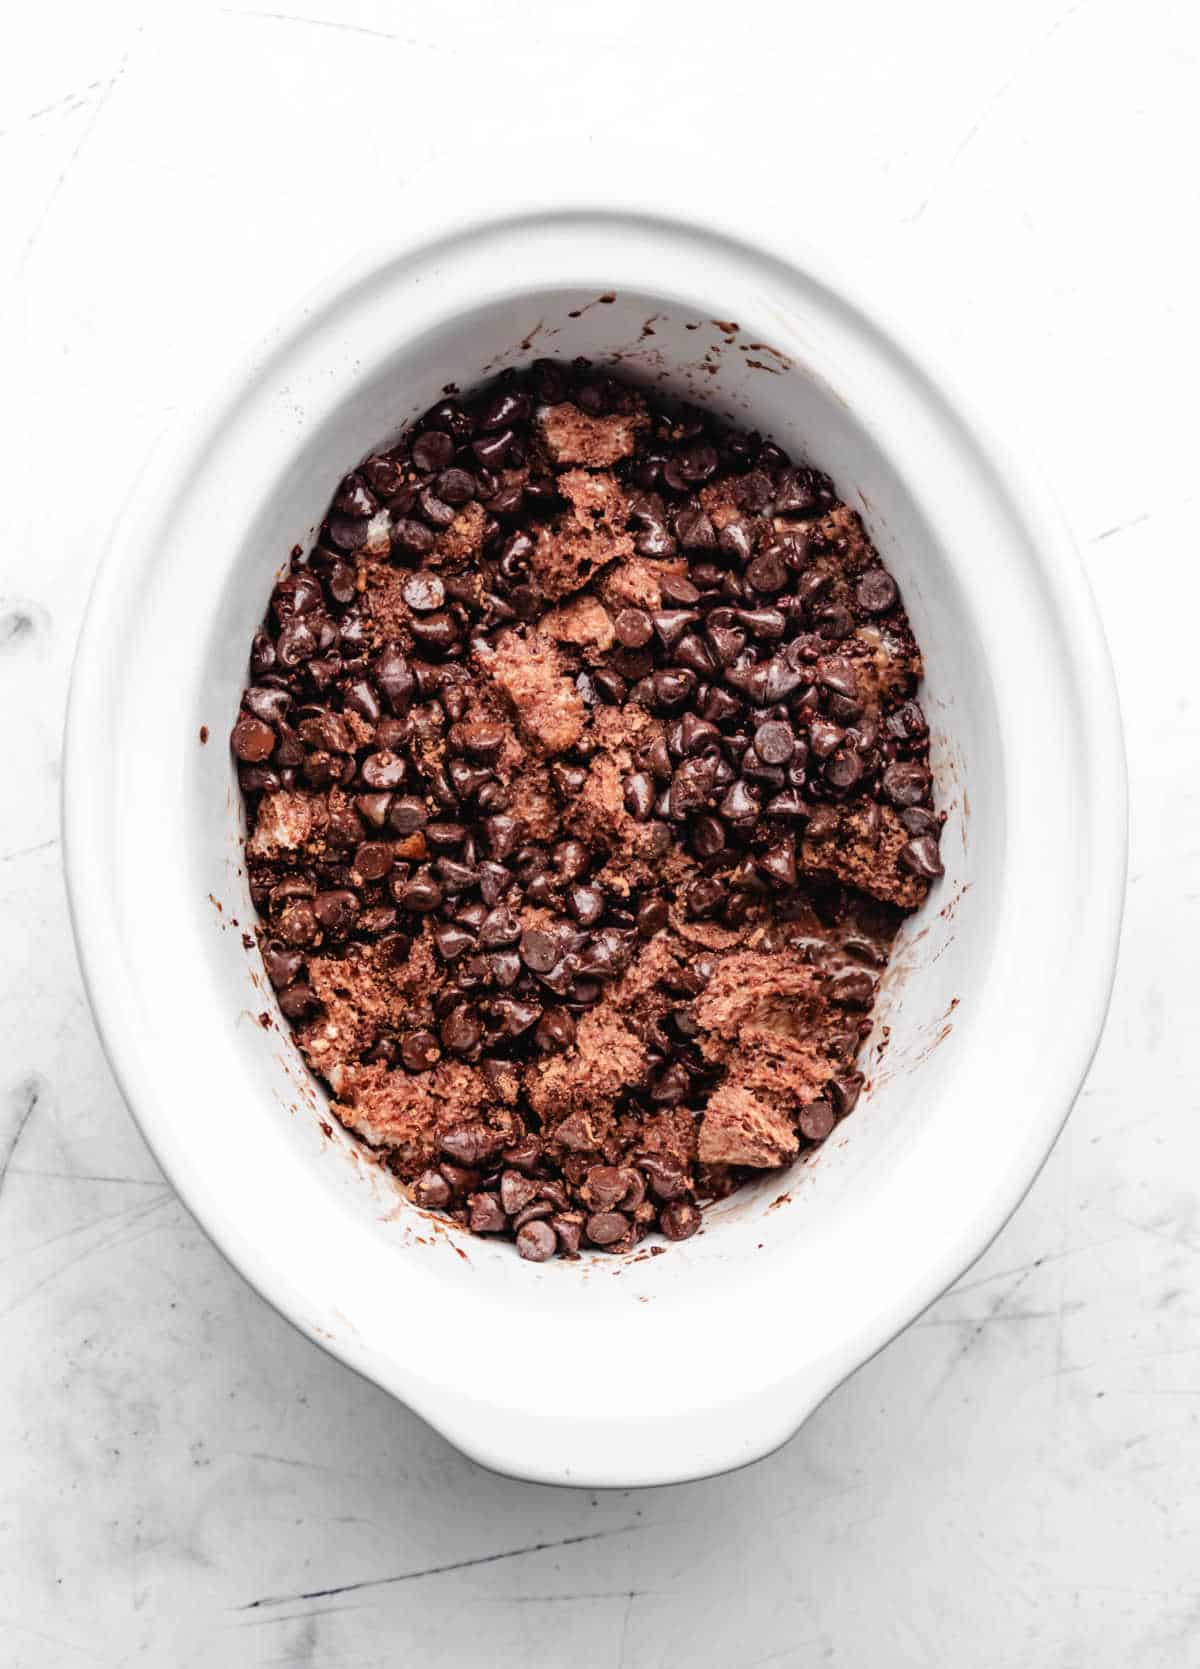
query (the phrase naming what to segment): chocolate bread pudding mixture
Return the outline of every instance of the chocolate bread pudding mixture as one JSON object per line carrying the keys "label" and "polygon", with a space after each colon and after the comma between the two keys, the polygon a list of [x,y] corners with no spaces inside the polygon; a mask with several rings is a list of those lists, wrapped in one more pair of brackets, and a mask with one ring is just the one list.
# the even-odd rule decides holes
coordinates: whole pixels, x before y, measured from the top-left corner
{"label": "chocolate bread pudding mixture", "polygon": [[856,1104],[863,1078],[855,1063],[893,935],[942,871],[919,683],[922,662],[894,581],[828,477],[702,411],[656,402],[588,363],[538,362],[470,399],[443,399],[392,450],[370,457],[342,481],[308,559],[296,552],[251,649],[249,683],[232,736],[249,828],[245,851],[266,968],[305,1060],[329,1087],[336,1116],[380,1153],[417,1201],[480,1233],[514,1238],[520,1255],[538,1261],[589,1247],[625,1251],[651,1232],[682,1241],[700,1226],[700,1206],[821,1143]]}

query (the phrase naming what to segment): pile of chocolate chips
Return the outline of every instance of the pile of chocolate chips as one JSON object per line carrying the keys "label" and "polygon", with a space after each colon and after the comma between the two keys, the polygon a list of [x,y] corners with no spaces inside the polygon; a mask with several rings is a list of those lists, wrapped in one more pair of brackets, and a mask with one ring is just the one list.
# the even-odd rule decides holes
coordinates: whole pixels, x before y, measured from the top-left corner
{"label": "pile of chocolate chips", "polygon": [[892,935],[941,871],[925,720],[915,694],[922,666],[894,581],[827,477],[701,410],[658,403],[591,364],[541,361],[469,399],[447,397],[343,480],[307,559],[297,550],[256,637],[232,747],[246,804],[248,869],[266,969],[308,1062],[333,1088],[337,1115],[381,1152],[419,1201],[479,1233],[511,1236],[530,1260],[597,1247],[625,1250],[654,1229],[675,1241],[697,1231],[699,1206],[825,1138],[858,1097],[857,1056]]}

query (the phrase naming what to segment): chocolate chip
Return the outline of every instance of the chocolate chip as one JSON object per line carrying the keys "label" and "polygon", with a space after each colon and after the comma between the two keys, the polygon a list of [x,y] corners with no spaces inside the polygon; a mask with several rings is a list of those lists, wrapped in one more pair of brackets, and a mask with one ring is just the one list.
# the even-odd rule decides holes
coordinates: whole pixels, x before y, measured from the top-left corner
{"label": "chocolate chip", "polygon": [[346,721],[338,714],[322,710],[315,714],[301,718],[297,725],[297,732],[301,740],[309,747],[332,752],[353,754],[356,746],[354,735]]}
{"label": "chocolate chip", "polygon": [[932,835],[919,835],[909,840],[901,850],[899,860],[901,867],[917,877],[928,880],[937,879],[945,873],[937,842]]}
{"label": "chocolate chip", "polygon": [[652,816],[656,795],[653,781],[647,773],[638,771],[630,774],[624,779],[624,805],[630,816],[641,822],[645,822]]}
{"label": "chocolate chip", "polygon": [[354,867],[360,877],[365,881],[372,881],[381,879],[387,875],[391,869],[393,861],[392,847],[387,842],[364,842],[357,847],[354,860]]}
{"label": "chocolate chip", "polygon": [[844,791],[853,786],[860,780],[863,770],[861,757],[850,748],[838,748],[826,760],[823,769],[824,778],[831,786]]}
{"label": "chocolate chip", "polygon": [[502,906],[496,906],[484,915],[479,928],[479,943],[482,948],[490,950],[507,947],[516,943],[521,933],[520,924],[508,909]]}
{"label": "chocolate chip", "polygon": [[882,614],[894,607],[898,599],[898,589],[890,574],[881,568],[867,570],[859,577],[856,588],[856,597],[860,607],[868,614]]}
{"label": "chocolate chip", "polygon": [[571,1259],[578,1255],[582,1239],[583,1225],[582,1217],[577,1213],[555,1213],[549,1220],[557,1236],[560,1254]]}
{"label": "chocolate chip", "polygon": [[336,935],[343,935],[353,926],[361,907],[358,897],[350,889],[333,889],[317,893],[313,903],[313,909],[319,923],[326,932]]}
{"label": "chocolate chip", "polygon": [[938,815],[924,807],[913,807],[902,810],[899,815],[902,825],[910,835],[930,835],[939,840],[942,826]]}
{"label": "chocolate chip", "polygon": [[536,1220],[523,1225],[516,1235],[516,1247],[519,1255],[524,1259],[535,1262],[543,1262],[553,1257],[558,1247],[557,1237],[550,1223],[544,1220]]}
{"label": "chocolate chip", "polygon": [[610,669],[602,668],[595,672],[593,680],[596,695],[609,705],[619,706],[624,702],[628,688],[626,680],[618,673]]}
{"label": "chocolate chip", "polygon": [[502,1207],[494,1194],[486,1193],[472,1194],[468,1201],[468,1226],[472,1232],[478,1234],[503,1232],[507,1226],[506,1216]]}
{"label": "chocolate chip", "polygon": [[685,898],[688,913],[695,918],[703,918],[713,916],[725,901],[726,891],[724,883],[714,877],[701,877],[688,888]]}
{"label": "chocolate chip", "polygon": [[443,500],[432,486],[425,486],[418,495],[417,506],[426,523],[436,530],[443,530],[453,523],[457,514],[455,507]]}
{"label": "chocolate chip", "polygon": [[437,477],[436,490],[438,499],[453,509],[457,509],[469,502],[475,495],[475,480],[469,473],[459,468],[450,468],[445,470]]}
{"label": "chocolate chip", "polygon": [[717,547],[717,534],[711,519],[703,511],[684,508],[676,513],[674,523],[675,535],[682,549],[694,551],[714,551]]}
{"label": "chocolate chip", "polygon": [[308,947],[316,943],[320,936],[320,927],[312,905],[307,899],[299,899],[287,905],[281,912],[278,923],[279,936],[288,944],[297,947]]}
{"label": "chocolate chip", "polygon": [[769,766],[785,765],[791,758],[795,748],[795,739],[789,724],[779,720],[772,720],[760,725],[755,732],[754,747],[759,759]]}
{"label": "chocolate chip", "polygon": [[485,819],[483,825],[484,831],[493,859],[502,864],[515,850],[520,840],[522,831],[520,823],[509,815],[499,814]]}
{"label": "chocolate chip", "polygon": [[362,762],[359,773],[365,786],[374,791],[391,791],[403,785],[407,768],[403,758],[387,750],[368,755]]}
{"label": "chocolate chip", "polygon": [[397,900],[404,909],[418,913],[429,913],[439,908],[443,901],[443,893],[441,887],[429,877],[417,877],[403,885]]}
{"label": "chocolate chip", "polygon": [[411,623],[412,633],[424,647],[438,651],[446,651],[456,643],[461,635],[459,624],[450,612],[439,610],[428,614],[415,617]]}
{"label": "chocolate chip", "polygon": [[718,856],[726,848],[726,834],[725,827],[719,819],[713,816],[706,815],[695,819],[692,828],[692,843],[697,856],[705,860]]}
{"label": "chocolate chip", "polygon": [[317,653],[318,647],[317,635],[309,621],[302,617],[288,621],[281,630],[276,643],[276,658],[283,667],[291,669],[297,667]]}
{"label": "chocolate chip", "polygon": [[502,389],[493,394],[483,403],[477,415],[478,428],[484,433],[495,432],[529,420],[532,412],[532,406],[528,395],[522,391],[510,389]]}
{"label": "chocolate chip", "polygon": [[673,711],[681,707],[695,689],[697,680],[694,674],[686,670],[670,669],[653,674],[653,702],[661,710]]}
{"label": "chocolate chip", "polygon": [[746,578],[756,591],[766,594],[773,594],[783,590],[787,583],[787,571],[779,555],[771,549],[751,561],[746,570]]}
{"label": "chocolate chip", "polygon": [[424,432],[414,440],[411,453],[412,460],[416,468],[426,473],[434,473],[443,469],[450,463],[454,455],[454,440],[448,432],[434,429]]}
{"label": "chocolate chip", "polygon": [[735,491],[735,497],[741,508],[754,512],[763,510],[772,499],[772,485],[768,476],[760,470],[752,470],[741,479]]}
{"label": "chocolate chip", "polygon": [[403,796],[392,801],[387,814],[387,825],[399,836],[410,836],[425,828],[429,820],[429,812],[424,802],[415,796]]}
{"label": "chocolate chip", "polygon": [[472,1053],[482,1040],[482,1026],[476,1010],[470,1004],[457,1004],[442,1021],[439,1030],[442,1043],[452,1053],[464,1056]]}
{"label": "chocolate chip", "polygon": [[242,716],[232,730],[231,745],[235,756],[243,762],[255,764],[264,762],[275,750],[277,739],[276,734],[271,725],[258,718]]}
{"label": "chocolate chip", "polygon": [[684,448],[678,457],[679,470],[684,479],[690,483],[697,484],[709,480],[716,472],[719,466],[719,457],[715,448],[707,441],[699,440]]}
{"label": "chocolate chip", "polygon": [[847,609],[838,604],[828,604],[817,610],[814,615],[814,622],[820,635],[832,641],[838,641],[848,636],[853,628],[853,621]]}
{"label": "chocolate chip", "polygon": [[438,1171],[430,1169],[422,1173],[413,1186],[413,1199],[418,1205],[430,1209],[440,1209],[449,1204],[452,1194],[451,1187],[447,1181]]}
{"label": "chocolate chip", "polygon": [[801,1135],[807,1140],[813,1142],[823,1142],[834,1129],[836,1120],[833,1108],[828,1100],[821,1098],[810,1103],[801,1109],[797,1121]]}
{"label": "chocolate chip", "polygon": [[594,1245],[606,1248],[614,1245],[625,1237],[630,1227],[629,1220],[619,1212],[611,1211],[599,1211],[592,1214],[586,1219],[585,1230],[588,1240]]}
{"label": "chocolate chip", "polygon": [[427,845],[441,853],[452,852],[463,847],[468,837],[465,825],[458,823],[439,820],[425,824],[424,832]]}
{"label": "chocolate chip", "polygon": [[529,1031],[542,1016],[543,1010],[541,1006],[533,1002],[517,999],[501,998],[493,1001],[490,1007],[490,1017],[504,1038],[517,1038]]}
{"label": "chocolate chip", "polygon": [[477,1168],[488,1163],[497,1157],[503,1144],[498,1135],[480,1121],[470,1121],[451,1126],[440,1137],[440,1152],[454,1162],[469,1168]]}
{"label": "chocolate chip", "polygon": [[790,468],[783,470],[776,487],[775,506],[777,514],[809,514],[819,508],[820,500],[811,471]]}
{"label": "chocolate chip", "polygon": [[919,764],[896,762],[886,767],[882,774],[881,785],[884,793],[889,801],[899,809],[918,806],[928,792],[931,779],[928,769]]}
{"label": "chocolate chip", "polygon": [[687,1177],[681,1165],[670,1159],[656,1154],[645,1154],[638,1157],[637,1164],[648,1180],[650,1191],[657,1200],[667,1202],[681,1198],[687,1190]]}
{"label": "chocolate chip", "polygon": [[310,986],[302,982],[296,982],[280,993],[278,999],[281,1011],[290,1022],[299,1022],[310,1016],[319,1005],[316,995]]}
{"label": "chocolate chip", "polygon": [[568,907],[573,917],[583,926],[590,926],[599,921],[604,912],[606,905],[605,895],[602,888],[594,884],[581,884],[571,888],[567,896]]}
{"label": "chocolate chip", "polygon": [[814,718],[809,728],[809,745],[813,754],[820,760],[828,759],[841,745],[845,739],[845,732],[837,726],[822,718]]}
{"label": "chocolate chip", "polygon": [[414,677],[404,656],[396,649],[388,648],[381,652],[374,669],[375,681],[395,714],[402,714],[407,710],[416,686]]}
{"label": "chocolate chip", "polygon": [[299,975],[303,967],[303,959],[299,952],[274,941],[266,941],[262,948],[263,960],[271,983],[277,989],[283,989],[292,983]]}
{"label": "chocolate chip", "polygon": [[869,1008],[875,996],[875,982],[865,970],[845,969],[834,975],[830,982],[829,991],[831,1000],[842,1006],[864,1008]]}
{"label": "chocolate chip", "polygon": [[447,963],[453,963],[465,954],[475,949],[475,940],[472,934],[454,923],[437,922],[433,930],[435,943],[442,960]]}
{"label": "chocolate chip", "polygon": [[493,760],[499,752],[508,733],[503,725],[492,721],[478,721],[462,726],[456,738],[467,753],[480,760]]}
{"label": "chocolate chip", "polygon": [[500,1202],[504,1212],[511,1216],[515,1216],[521,1212],[536,1199],[538,1192],[538,1184],[516,1169],[508,1169],[502,1173],[500,1184]]}
{"label": "chocolate chip", "polygon": [[410,609],[422,613],[428,613],[441,608],[445,600],[445,592],[442,580],[433,574],[418,572],[406,580],[402,588],[403,599]]}
{"label": "chocolate chip", "polygon": [[434,868],[438,881],[446,894],[456,894],[474,885],[477,878],[476,872],[473,866],[448,857],[440,857],[435,861]]}
{"label": "chocolate chip", "polygon": [[565,367],[550,359],[542,358],[534,361],[530,369],[531,381],[536,400],[548,404],[558,404],[567,397],[569,378]]}
{"label": "chocolate chip", "polygon": [[692,608],[700,601],[701,593],[689,579],[679,575],[665,574],[659,577],[659,585],[662,602],[669,607],[682,608]]}
{"label": "chocolate chip", "polygon": [[434,550],[436,535],[426,523],[410,516],[400,515],[392,519],[391,542],[392,550],[410,558],[424,557]]}
{"label": "chocolate chip", "polygon": [[608,1212],[621,1204],[630,1190],[630,1172],[617,1167],[602,1165],[588,1168],[580,1193],[595,1212]]}
{"label": "chocolate chip", "polygon": [[790,838],[768,849],[758,860],[758,867],[772,882],[781,887],[793,887],[797,880],[796,854],[794,844]]}
{"label": "chocolate chip", "polygon": [[736,826],[747,826],[753,824],[760,812],[760,803],[758,797],[744,781],[740,779],[732,784],[722,799],[720,806],[721,815]]}
{"label": "chocolate chip", "polygon": [[673,1200],[664,1205],[659,1217],[659,1227],[664,1236],[669,1240],[677,1242],[688,1238],[695,1234],[700,1225],[700,1211],[693,1202],[685,1200]]}
{"label": "chocolate chip", "polygon": [[699,622],[701,616],[694,610],[656,610],[652,616],[654,630],[667,653],[672,653],[690,627]]}
{"label": "chocolate chip", "polygon": [[479,867],[479,884],[481,896],[484,905],[490,908],[499,903],[512,883],[512,876],[504,867],[490,860],[485,860]]}
{"label": "chocolate chip", "polygon": [[636,928],[640,938],[650,939],[667,926],[669,918],[668,907],[662,899],[651,898],[643,901],[639,906],[636,917]]}
{"label": "chocolate chip", "polygon": [[569,1048],[575,1039],[575,1025],[570,1015],[561,1009],[548,1009],[539,1021],[535,1033],[535,1042],[541,1053],[554,1053]]}
{"label": "chocolate chip", "polygon": [[745,522],[738,520],[727,522],[718,535],[718,547],[741,564],[748,562],[753,553],[753,539],[749,528]]}
{"label": "chocolate chip", "polygon": [[520,949],[522,960],[534,973],[548,973],[560,959],[560,943],[558,935],[541,928],[528,928],[521,934]]}
{"label": "chocolate chip", "polygon": [[255,717],[271,725],[277,724],[284,720],[294,701],[288,691],[268,686],[251,686],[243,695],[243,705]]}
{"label": "chocolate chip", "polygon": [[649,615],[643,610],[632,607],[620,609],[615,618],[613,624],[614,633],[619,641],[628,648],[639,648],[647,644],[653,636],[653,626]]}
{"label": "chocolate chip", "polygon": [[853,1072],[831,1078],[828,1088],[835,1108],[839,1115],[844,1116],[851,1112],[857,1103],[864,1082],[863,1073]]}
{"label": "chocolate chip", "polygon": [[360,548],[366,543],[370,524],[366,516],[350,516],[335,512],[330,514],[325,525],[328,538],[338,549],[347,552],[352,552]]}
{"label": "chocolate chip", "polygon": [[505,1165],[530,1174],[536,1170],[542,1157],[543,1147],[539,1137],[532,1135],[527,1135],[513,1147],[504,1149],[502,1156]]}
{"label": "chocolate chip", "polygon": [[472,442],[472,450],[479,463],[487,469],[493,471],[500,469],[508,459],[513,449],[516,437],[513,429],[504,429],[497,432],[480,436]]}
{"label": "chocolate chip", "polygon": [[906,701],[887,716],[887,728],[889,735],[901,741],[914,741],[922,739],[927,733],[927,724],[924,713],[916,701]]}

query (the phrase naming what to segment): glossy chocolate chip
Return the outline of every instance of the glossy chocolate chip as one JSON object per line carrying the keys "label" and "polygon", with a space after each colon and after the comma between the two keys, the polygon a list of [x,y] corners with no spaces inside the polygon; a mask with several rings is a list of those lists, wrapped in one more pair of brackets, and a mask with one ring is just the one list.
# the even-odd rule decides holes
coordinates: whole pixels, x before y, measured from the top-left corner
{"label": "glossy chocolate chip", "polygon": [[935,880],[945,873],[937,842],[932,835],[919,835],[909,840],[901,850],[899,862],[904,869],[921,879]]}
{"label": "glossy chocolate chip", "polygon": [[272,985],[277,989],[283,989],[295,981],[303,969],[304,961],[299,951],[274,941],[266,941],[262,948],[263,961]]}
{"label": "glossy chocolate chip", "polygon": [[585,1230],[587,1238],[593,1245],[604,1248],[611,1247],[624,1238],[629,1228],[629,1220],[617,1211],[599,1211],[592,1214],[586,1219]]}
{"label": "glossy chocolate chip", "polygon": [[679,1199],[671,1201],[664,1205],[659,1217],[659,1226],[664,1236],[669,1240],[677,1242],[689,1238],[696,1233],[700,1225],[701,1215],[697,1206],[691,1201]]}
{"label": "glossy chocolate chip", "polygon": [[520,955],[526,966],[536,973],[547,973],[555,966],[561,953],[559,935],[541,928],[528,928],[520,936]]}
{"label": "glossy chocolate chip", "polygon": [[536,1028],[535,1039],[538,1049],[545,1054],[560,1052],[570,1047],[575,1038],[575,1025],[569,1013],[561,1009],[549,1009],[543,1015]]}
{"label": "glossy chocolate chip", "polygon": [[242,716],[233,728],[231,739],[232,750],[237,758],[246,763],[257,764],[266,761],[275,750],[277,742],[276,732],[269,723],[251,716]]}
{"label": "glossy chocolate chip", "polygon": [[519,1255],[527,1261],[544,1262],[553,1257],[558,1248],[557,1236],[550,1223],[544,1220],[536,1220],[524,1224],[516,1234],[516,1248]]}
{"label": "glossy chocolate chip", "polygon": [[630,816],[643,822],[652,817],[656,795],[653,780],[646,772],[634,772],[626,777],[624,783],[624,805]]}
{"label": "glossy chocolate chip", "polygon": [[886,767],[882,774],[881,785],[886,798],[897,808],[913,807],[919,805],[929,791],[931,778],[928,769],[920,764],[897,762]]}

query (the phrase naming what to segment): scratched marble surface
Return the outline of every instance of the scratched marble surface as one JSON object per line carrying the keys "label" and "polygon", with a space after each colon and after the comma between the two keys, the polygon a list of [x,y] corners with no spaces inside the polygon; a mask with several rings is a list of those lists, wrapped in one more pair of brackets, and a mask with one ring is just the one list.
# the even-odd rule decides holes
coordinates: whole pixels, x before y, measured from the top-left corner
{"label": "scratched marble surface", "polygon": [[[1197,1661],[1200,1573],[1200,817],[1194,628],[1200,597],[1195,529],[1197,11],[1184,0],[889,6],[849,0],[834,8],[537,4],[271,0],[268,6],[44,3],[9,20],[0,65],[0,439],[0,699],[4,716],[0,851],[0,1661],[9,1666],[453,1665],[1030,1666],[1161,1669]],[[303,1341],[244,1286],[177,1204],[138,1137],[105,1066],[79,983],[64,905],[57,823],[60,733],[69,663],[98,547],[131,474],[162,423],[385,219],[403,222],[411,183],[467,153],[502,201],[496,149],[515,129],[597,170],[611,136],[685,147],[716,193],[744,192],[773,226],[799,219],[849,266],[868,265],[960,374],[1021,412],[1022,437],[1056,485],[1095,584],[1121,679],[1133,790],[1131,873],[1123,953],[1107,1035],[1067,1130],[1024,1205],[982,1262],[919,1322],[832,1397],[788,1448],[741,1474],[686,1488],[590,1495],[515,1484],[477,1469],[401,1408]]]}

